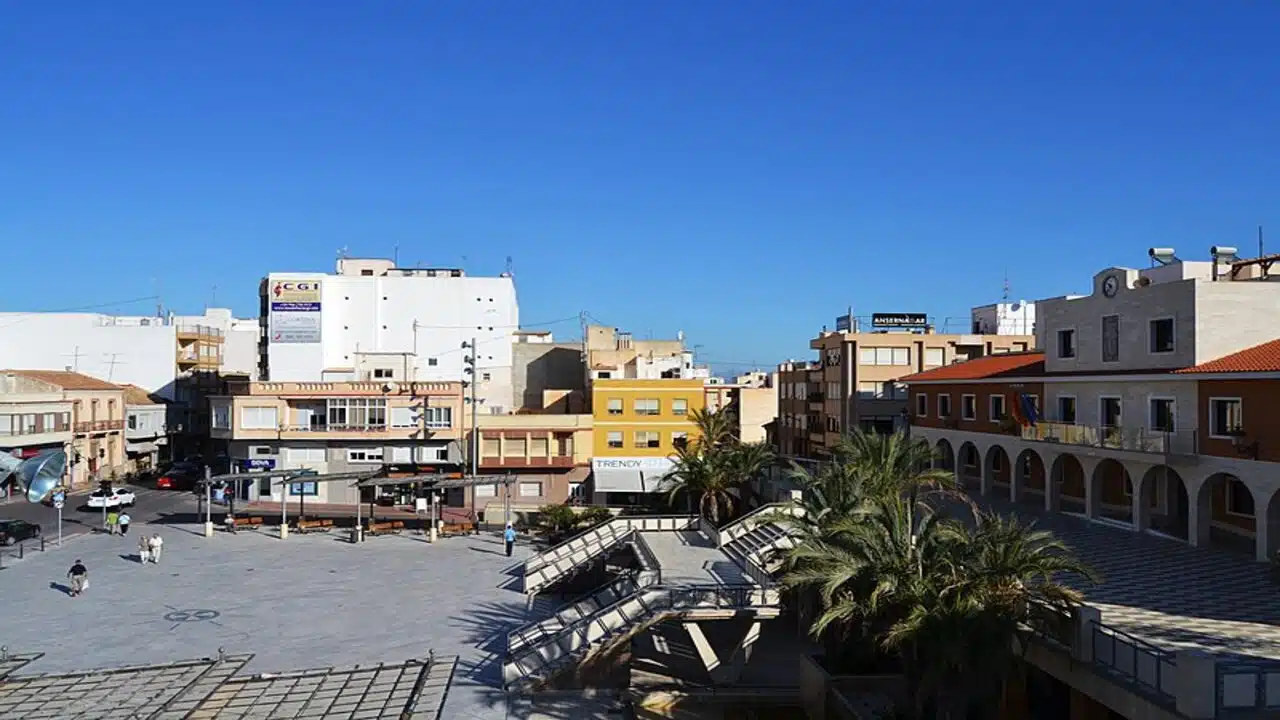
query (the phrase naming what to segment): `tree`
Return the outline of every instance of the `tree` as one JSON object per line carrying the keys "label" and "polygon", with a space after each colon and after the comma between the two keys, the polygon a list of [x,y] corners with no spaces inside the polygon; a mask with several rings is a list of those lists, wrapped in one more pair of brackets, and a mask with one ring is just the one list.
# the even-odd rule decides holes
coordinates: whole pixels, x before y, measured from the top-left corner
{"label": "tree", "polygon": [[593,506],[579,512],[567,504],[544,505],[538,509],[537,531],[548,543],[555,544],[590,526],[613,517],[607,508]]}
{"label": "tree", "polygon": [[691,412],[689,417],[696,427],[693,439],[675,448],[672,470],[665,476],[659,489],[668,494],[669,502],[674,506],[684,496],[691,512],[696,501],[699,513],[718,526],[721,517],[732,517],[736,504],[735,495],[731,491],[742,486],[774,462],[773,450],[761,443],[742,443],[738,437],[737,417],[731,410],[707,411],[698,409]]}
{"label": "tree", "polygon": [[801,541],[789,554],[784,584],[794,596],[816,597],[819,609],[809,631],[830,649],[875,648],[897,659],[916,699],[915,717],[923,717],[928,704],[940,718],[962,718],[973,703],[992,704],[1020,662],[1014,643],[1034,601],[1069,609],[1082,595],[1058,582],[1065,574],[1093,580],[1097,579],[1053,534],[1036,530],[1033,525],[974,510],[970,524],[940,514],[937,503],[957,494],[950,473],[929,470],[930,448],[901,436],[875,438],[857,432],[834,449],[832,462],[813,472],[796,472],[804,491],[804,517],[791,522]]}

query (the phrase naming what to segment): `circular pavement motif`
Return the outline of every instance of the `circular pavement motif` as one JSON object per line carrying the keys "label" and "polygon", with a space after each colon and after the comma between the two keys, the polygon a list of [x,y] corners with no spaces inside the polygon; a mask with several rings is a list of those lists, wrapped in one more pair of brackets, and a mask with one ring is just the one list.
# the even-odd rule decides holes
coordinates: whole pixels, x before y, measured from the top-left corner
{"label": "circular pavement motif", "polygon": [[172,611],[164,615],[164,619],[168,621],[177,623],[207,621],[219,618],[220,612],[208,609],[183,609]]}

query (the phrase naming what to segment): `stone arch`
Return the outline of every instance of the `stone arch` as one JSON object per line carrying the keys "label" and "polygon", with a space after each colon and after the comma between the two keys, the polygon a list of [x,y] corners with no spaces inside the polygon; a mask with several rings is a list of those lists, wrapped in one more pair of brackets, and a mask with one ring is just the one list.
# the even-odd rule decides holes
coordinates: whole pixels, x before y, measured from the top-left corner
{"label": "stone arch", "polygon": [[1018,454],[1013,464],[1011,498],[1015,502],[1019,502],[1043,508],[1045,506],[1046,470],[1043,460],[1039,454],[1032,449],[1028,448]]}
{"label": "stone arch", "polygon": [[946,439],[940,439],[935,446],[935,467],[945,470],[955,471],[956,467],[956,458],[954,450],[950,442]]}
{"label": "stone arch", "polygon": [[1194,527],[1190,527],[1188,539],[1198,546],[1215,545],[1251,554],[1257,554],[1261,560],[1269,556],[1268,537],[1258,538],[1260,509],[1264,511],[1262,518],[1268,517],[1274,510],[1275,498],[1258,493],[1250,487],[1237,475],[1223,470],[1212,474],[1202,482],[1195,495],[1196,510]]}
{"label": "stone arch", "polygon": [[1091,517],[1105,517],[1128,523],[1133,523],[1133,483],[1128,470],[1123,463],[1112,458],[1105,458],[1098,462],[1089,478],[1089,486],[1088,501],[1091,506],[1087,514]]}
{"label": "stone arch", "polygon": [[1188,491],[1184,480],[1176,470],[1166,465],[1160,464],[1147,469],[1140,482],[1143,505],[1148,508],[1149,516],[1144,526],[1156,531],[1185,540],[1190,540],[1190,525],[1191,511]]}
{"label": "stone arch", "polygon": [[985,479],[984,486],[988,491],[994,491],[997,495],[1010,496],[1012,476],[1012,464],[1008,452],[1001,446],[993,443],[986,451],[983,470]]}
{"label": "stone arch", "polygon": [[1070,454],[1061,454],[1054,461],[1050,470],[1050,480],[1054,487],[1050,491],[1056,493],[1057,507],[1065,512],[1084,513],[1086,509],[1087,485],[1083,466],[1078,458]]}
{"label": "stone arch", "polygon": [[974,443],[966,441],[959,446],[956,458],[958,475],[962,487],[966,489],[980,489],[982,474],[982,455]]}

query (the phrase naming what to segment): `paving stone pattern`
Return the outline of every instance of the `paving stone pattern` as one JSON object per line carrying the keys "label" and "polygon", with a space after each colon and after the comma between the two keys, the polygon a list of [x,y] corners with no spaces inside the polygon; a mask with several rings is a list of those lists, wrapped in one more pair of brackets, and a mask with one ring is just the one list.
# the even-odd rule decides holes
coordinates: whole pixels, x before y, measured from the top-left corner
{"label": "paving stone pattern", "polygon": [[1061,514],[1049,514],[1029,507],[983,498],[982,503],[1006,513],[1013,512],[1026,519],[1036,519],[1038,527],[1053,531],[1102,576],[1102,582],[1096,586],[1079,585],[1089,603],[1101,609],[1103,623],[1164,649],[1200,649],[1228,656],[1280,659],[1280,583],[1272,578],[1270,567],[1243,554],[1219,548],[1195,548],[1178,541]]}
{"label": "paving stone pattern", "polygon": [[[83,535],[61,551],[35,554],[0,571],[0,604],[22,620],[3,624],[0,641],[12,653],[44,653],[42,658],[20,670],[7,684],[27,673],[71,673],[98,667],[170,663],[183,659],[251,654],[243,673],[292,673],[307,668],[370,666],[428,657],[458,656],[452,684],[446,691],[434,678],[435,702],[443,700],[442,718],[465,720],[508,717],[499,667],[507,633],[526,619],[519,574],[529,550],[522,543],[513,558],[506,558],[500,538],[484,536],[450,538],[433,545],[413,535],[374,538],[355,546],[335,535],[292,536],[283,542],[267,531],[204,538],[195,526],[141,526],[125,537]],[[234,690],[226,705],[255,692],[293,704],[298,688],[312,689],[299,679],[281,696],[278,691],[289,681],[234,681],[209,685],[210,699],[229,688]],[[160,565],[140,565],[136,559],[137,530],[162,533],[166,549]],[[66,570],[78,556],[90,570],[90,588],[77,599],[66,595]],[[344,682],[383,682],[383,675],[372,669],[345,676]],[[140,695],[159,691],[149,676],[131,683]],[[191,683],[186,676],[162,681],[182,688]],[[130,703],[128,693],[109,702]],[[0,709],[0,717],[15,716]]]}

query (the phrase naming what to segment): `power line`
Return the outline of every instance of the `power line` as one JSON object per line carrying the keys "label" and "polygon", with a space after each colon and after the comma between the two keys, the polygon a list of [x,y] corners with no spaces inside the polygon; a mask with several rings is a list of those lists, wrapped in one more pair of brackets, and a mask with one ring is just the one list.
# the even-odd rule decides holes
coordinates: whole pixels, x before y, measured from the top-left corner
{"label": "power line", "polygon": [[98,304],[50,310],[45,310],[6,314],[19,316],[11,322],[0,325],[0,327],[7,327],[33,317],[43,315],[61,313],[81,312],[137,303],[144,301],[151,301],[160,299],[158,295],[151,295],[142,297]]}
{"label": "power line", "polygon": [[552,325],[560,324],[571,321],[580,321],[578,314],[570,317],[547,321],[521,323],[516,325],[487,325],[473,326],[471,325],[461,326],[430,325],[419,323],[415,326],[420,329],[442,329],[465,330],[477,331],[482,328],[493,329],[528,329]]}

